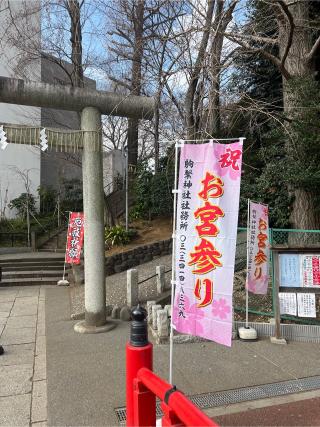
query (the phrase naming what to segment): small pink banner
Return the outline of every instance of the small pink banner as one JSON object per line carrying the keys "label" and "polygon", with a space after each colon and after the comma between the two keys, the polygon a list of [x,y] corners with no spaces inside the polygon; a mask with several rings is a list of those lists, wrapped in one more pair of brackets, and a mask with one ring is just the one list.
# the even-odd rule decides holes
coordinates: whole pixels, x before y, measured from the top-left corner
{"label": "small pink banner", "polygon": [[209,339],[231,347],[232,331],[232,298],[240,187],[242,154],[242,141],[226,145],[212,142],[204,144],[184,144],[181,149],[179,172],[175,255],[176,259],[176,287],[173,311],[173,325],[177,331]]}
{"label": "small pink banner", "polygon": [[68,229],[67,236],[67,245],[65,258],[65,262],[71,264],[80,264],[80,259],[84,236],[84,214],[81,212],[74,212],[70,213]]}
{"label": "small pink banner", "polygon": [[268,289],[269,275],[269,235],[268,212],[268,207],[262,204],[256,203],[250,201],[249,212],[248,243],[248,261],[247,282],[246,284],[249,291],[255,294],[266,294]]}

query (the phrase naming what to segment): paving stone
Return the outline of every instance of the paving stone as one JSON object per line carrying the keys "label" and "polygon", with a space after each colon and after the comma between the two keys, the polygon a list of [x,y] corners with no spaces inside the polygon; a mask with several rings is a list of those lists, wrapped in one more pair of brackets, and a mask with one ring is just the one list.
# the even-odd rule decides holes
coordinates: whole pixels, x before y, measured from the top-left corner
{"label": "paving stone", "polygon": [[1,383],[0,392],[0,396],[7,396],[20,394],[31,393],[32,383],[31,381],[33,373],[33,364],[25,364],[23,365],[0,366],[0,385]]}
{"label": "paving stone", "polygon": [[42,336],[45,335],[45,323],[43,322],[39,322],[38,320],[37,329],[36,335],[38,339],[38,336]]}
{"label": "paving stone", "polygon": [[9,317],[7,321],[7,327],[10,328],[35,328],[37,323],[37,317],[36,315],[33,315],[29,316],[19,316]]}
{"label": "paving stone", "polygon": [[29,298],[19,298],[20,299],[16,299],[11,312],[11,316],[21,316],[36,315],[37,313],[38,307],[37,298],[36,301],[29,301],[31,302],[25,301]]}
{"label": "paving stone", "polygon": [[16,298],[16,294],[15,293],[13,294],[9,293],[5,294],[0,293],[0,303],[7,302],[14,302],[15,298]]}
{"label": "paving stone", "polygon": [[18,291],[18,293],[17,297],[32,297],[37,296],[38,298],[39,292],[39,286],[34,286],[30,287],[27,287]]}
{"label": "paving stone", "polygon": [[39,298],[42,299],[46,298],[45,297],[46,288],[42,286],[40,288]]}
{"label": "paving stone", "polygon": [[37,355],[41,354],[45,354],[46,352],[46,337],[44,336],[37,336],[36,345],[36,350],[35,354]]}
{"label": "paving stone", "polygon": [[0,311],[0,318],[5,318],[9,317],[10,313],[11,312],[6,312]]}
{"label": "paving stone", "polygon": [[31,392],[30,394],[15,395],[15,396],[0,397],[0,426],[29,426],[30,420]]}
{"label": "paving stone", "polygon": [[38,296],[22,296],[18,298],[16,298],[16,304],[24,305],[27,304],[37,304],[38,302]]}
{"label": "paving stone", "polygon": [[35,343],[29,343],[31,344],[9,345],[4,346],[5,353],[0,357],[0,366],[7,365],[11,365],[34,364],[34,357]]}
{"label": "paving stone", "polygon": [[46,355],[45,353],[41,353],[35,357],[35,361],[34,372],[33,381],[45,380],[46,378]]}
{"label": "paving stone", "polygon": [[13,305],[13,301],[9,302],[0,302],[0,311],[5,312],[10,312],[10,309],[11,311]]}
{"label": "paving stone", "polygon": [[6,326],[2,334],[1,339],[1,344],[3,345],[8,344],[21,344],[35,342],[35,338],[36,328],[13,328]]}
{"label": "paving stone", "polygon": [[47,420],[47,388],[46,381],[44,380],[42,381],[35,381],[33,384],[32,399],[31,422],[38,422]]}
{"label": "paving stone", "polygon": [[16,296],[18,292],[19,291],[15,288],[1,288],[0,291],[0,299],[1,301],[1,297],[6,296]]}
{"label": "paving stone", "polygon": [[44,422],[39,422],[31,423],[31,426],[38,427],[47,427],[47,421],[42,421]]}
{"label": "paving stone", "polygon": [[5,325],[6,324],[0,324],[0,337],[4,329]]}

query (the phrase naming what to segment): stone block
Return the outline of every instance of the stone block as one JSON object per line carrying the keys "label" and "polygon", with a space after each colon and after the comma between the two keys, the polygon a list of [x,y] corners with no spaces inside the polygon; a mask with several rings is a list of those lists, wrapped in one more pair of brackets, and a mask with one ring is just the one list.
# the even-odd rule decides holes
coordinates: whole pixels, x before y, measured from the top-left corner
{"label": "stone block", "polygon": [[130,321],[131,319],[131,311],[129,307],[127,306],[125,306],[121,308],[120,313],[120,320],[125,321]]}
{"label": "stone block", "polygon": [[157,293],[158,295],[162,294],[165,288],[165,266],[163,265],[159,265],[161,266],[156,266],[156,272],[157,276],[156,279]]}
{"label": "stone block", "polygon": [[148,324],[152,325],[152,306],[156,304],[156,301],[152,300],[153,301],[147,301],[147,320]]}
{"label": "stone block", "polygon": [[131,269],[127,271],[127,304],[129,307],[133,307],[137,305],[139,301],[139,295],[138,274],[138,270],[136,269]]}
{"label": "stone block", "polygon": [[157,319],[157,327],[158,335],[160,338],[164,337],[168,337],[169,333],[169,327],[168,314],[166,310],[164,310],[160,309],[156,311]]}
{"label": "stone block", "polygon": [[164,310],[166,310],[169,318],[170,316],[171,318],[172,309],[171,305],[165,305]]}
{"label": "stone block", "polygon": [[112,310],[111,317],[113,319],[119,319],[120,313],[120,307],[118,305],[114,305]]}
{"label": "stone block", "polygon": [[161,310],[162,308],[162,306],[158,304],[156,304],[152,306],[152,326],[154,330],[157,330],[157,311]]}

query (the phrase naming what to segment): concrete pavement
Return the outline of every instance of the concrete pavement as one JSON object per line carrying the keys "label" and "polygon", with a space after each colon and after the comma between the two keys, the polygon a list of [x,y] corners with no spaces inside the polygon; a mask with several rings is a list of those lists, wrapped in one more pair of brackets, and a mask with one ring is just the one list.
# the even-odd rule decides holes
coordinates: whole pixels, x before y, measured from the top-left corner
{"label": "concrete pavement", "polygon": [[[81,335],[73,331],[74,321],[70,321],[70,288],[33,286],[29,287],[0,288],[0,342],[4,347],[6,353],[0,357],[0,425],[69,426],[107,426],[120,425],[114,409],[125,406],[125,346],[129,336],[130,323],[117,322],[117,327],[113,331],[95,335]],[[176,344],[174,348],[174,384],[189,396],[237,389],[283,381],[320,375],[319,344],[290,342],[287,346],[272,345],[268,340],[262,340],[252,343],[234,342],[231,349],[209,342],[182,344]],[[317,425],[320,390],[304,392],[279,397],[221,406],[206,410],[209,415],[217,418],[221,425]],[[168,379],[169,347],[165,345],[154,345],[154,371],[164,379]],[[293,424],[291,413],[295,413],[301,424]],[[301,402],[293,406],[294,401]]]}
{"label": "concrete pavement", "polygon": [[[47,290],[46,310],[47,358],[48,396],[48,425],[87,426],[104,425],[108,426],[119,425],[115,409],[125,406],[125,345],[129,336],[129,323],[118,323],[117,328],[105,334],[89,335],[79,335],[74,332],[72,327],[75,322],[69,320],[69,309],[68,289],[60,289]],[[187,395],[195,395],[296,379],[320,374],[319,344],[305,343],[290,343],[286,346],[272,345],[269,340],[261,340],[254,343],[234,342],[231,349],[209,342],[174,345],[174,384]],[[167,345],[154,346],[154,371],[166,380],[168,377],[169,349]]]}

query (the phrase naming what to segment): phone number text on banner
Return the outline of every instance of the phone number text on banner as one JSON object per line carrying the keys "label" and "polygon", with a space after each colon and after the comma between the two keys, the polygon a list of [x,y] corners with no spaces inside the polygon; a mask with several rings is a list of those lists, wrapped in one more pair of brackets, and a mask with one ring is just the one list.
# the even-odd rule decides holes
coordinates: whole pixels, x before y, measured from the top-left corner
{"label": "phone number text on banner", "polygon": [[173,325],[177,331],[206,338],[231,347],[232,329],[232,295],[238,216],[241,172],[242,150],[242,141],[226,145],[210,142],[205,144],[184,144],[181,149],[179,173],[176,234],[176,288],[173,311]]}
{"label": "phone number text on banner", "polygon": [[250,223],[248,229],[248,262],[247,281],[246,285],[249,291],[255,294],[267,294],[269,278],[269,259],[270,255],[269,240],[268,206],[253,202],[250,201],[249,216]]}

